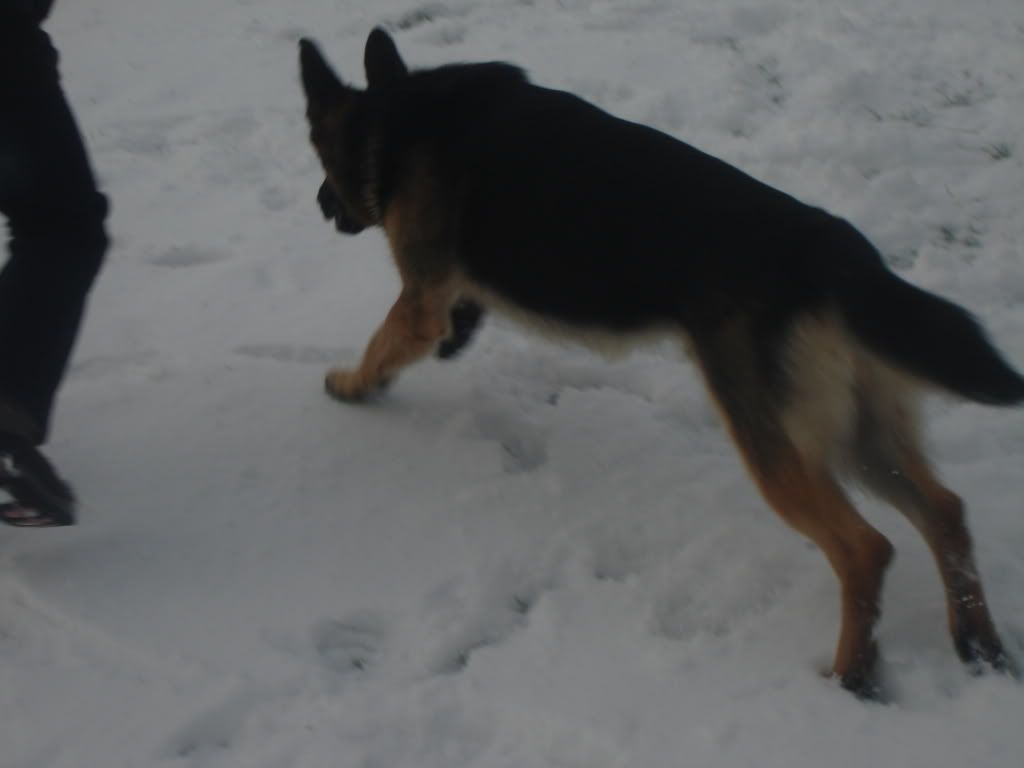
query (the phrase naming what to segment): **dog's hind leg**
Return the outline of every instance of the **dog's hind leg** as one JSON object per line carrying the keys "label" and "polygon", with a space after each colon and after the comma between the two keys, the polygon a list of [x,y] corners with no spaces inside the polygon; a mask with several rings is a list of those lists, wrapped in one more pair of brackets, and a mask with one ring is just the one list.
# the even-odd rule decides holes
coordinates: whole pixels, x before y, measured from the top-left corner
{"label": "dog's hind leg", "polygon": [[1015,673],[1014,663],[1003,647],[991,617],[976,564],[962,500],[939,481],[921,447],[910,393],[887,381],[885,372],[865,380],[860,387],[854,463],[857,475],[868,488],[900,510],[920,532],[932,551],[945,587],[949,627],[957,653],[967,663],[984,662],[998,670]]}
{"label": "dog's hind leg", "polygon": [[359,366],[355,370],[333,369],[326,375],[325,388],[331,396],[344,401],[359,401],[388,384],[402,369],[431,353],[450,332],[449,311],[456,295],[450,281],[438,281],[425,286],[405,287],[380,327],[370,339]]}
{"label": "dog's hind leg", "polygon": [[839,579],[841,591],[841,627],[832,670],[844,687],[860,695],[872,696],[875,691],[874,667],[877,657],[874,629],[880,613],[880,599],[885,569],[892,558],[892,546],[885,537],[868,523],[852,505],[826,467],[807,462],[791,445],[776,445],[770,457],[751,462],[749,456],[754,452],[746,451],[754,477],[764,497],[787,523],[816,543],[825,555]]}
{"label": "dog's hind leg", "polygon": [[[831,470],[833,447],[829,442],[838,439],[821,398],[830,399],[834,393],[808,391],[792,378],[802,376],[800,364],[777,366],[791,344],[778,341],[765,351],[754,348],[767,343],[752,330],[738,327],[695,343],[697,355],[712,393],[720,407],[735,442],[764,498],[787,523],[816,543],[827,558],[839,580],[841,589],[841,626],[832,669],[844,687],[862,696],[875,695],[874,666],[878,654],[873,632],[879,613],[884,571],[892,556],[891,543],[859,514],[842,491]],[[845,387],[849,382],[837,372],[817,383],[829,387]],[[800,431],[798,424],[823,427],[817,431]],[[776,363],[770,370],[765,370],[765,359]]]}

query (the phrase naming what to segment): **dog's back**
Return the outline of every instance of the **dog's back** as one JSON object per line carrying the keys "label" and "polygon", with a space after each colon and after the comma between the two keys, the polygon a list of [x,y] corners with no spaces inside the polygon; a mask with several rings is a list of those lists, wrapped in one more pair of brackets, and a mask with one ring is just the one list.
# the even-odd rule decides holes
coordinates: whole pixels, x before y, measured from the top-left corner
{"label": "dog's back", "polygon": [[[583,327],[626,332],[664,323],[702,324],[743,302],[749,309],[771,293],[778,294],[777,306],[811,305],[823,289],[808,283],[814,278],[815,237],[830,226],[834,218],[754,179],[723,162],[651,128],[611,116],[572,94],[538,87],[492,65],[467,65],[411,74],[386,121],[389,125],[416,126],[389,136],[395,174],[403,178],[413,162],[427,163],[435,181],[430,192],[414,199],[453,219],[448,233],[458,262],[471,278],[527,309]],[[777,223],[788,218],[790,232],[780,232]]]}

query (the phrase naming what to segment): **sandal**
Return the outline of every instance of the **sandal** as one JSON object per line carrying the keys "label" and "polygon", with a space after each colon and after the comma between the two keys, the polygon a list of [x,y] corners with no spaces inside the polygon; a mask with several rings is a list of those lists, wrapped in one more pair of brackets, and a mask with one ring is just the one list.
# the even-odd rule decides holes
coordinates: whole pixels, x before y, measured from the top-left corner
{"label": "sandal", "polygon": [[3,434],[0,438],[0,488],[13,498],[9,501],[0,503],[0,522],[17,527],[48,527],[73,525],[75,521],[75,499],[71,490],[40,451],[23,438]]}

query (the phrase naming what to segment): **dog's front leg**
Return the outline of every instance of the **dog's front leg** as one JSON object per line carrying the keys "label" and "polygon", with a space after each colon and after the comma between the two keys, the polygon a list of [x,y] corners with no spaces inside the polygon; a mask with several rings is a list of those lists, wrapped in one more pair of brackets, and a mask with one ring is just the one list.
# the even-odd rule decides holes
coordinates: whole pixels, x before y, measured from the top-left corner
{"label": "dog's front leg", "polygon": [[353,370],[333,369],[328,372],[325,382],[326,391],[336,399],[351,402],[363,400],[377,390],[387,385],[400,370],[432,352],[440,340],[447,337],[450,332],[449,311],[454,298],[454,291],[446,283],[427,287],[405,287],[380,327],[369,341],[359,367]]}
{"label": "dog's front leg", "polygon": [[436,356],[442,360],[449,360],[459,355],[472,339],[482,321],[485,311],[483,307],[475,301],[466,298],[462,298],[454,303],[449,313],[450,327],[450,334],[442,340],[436,351]]}

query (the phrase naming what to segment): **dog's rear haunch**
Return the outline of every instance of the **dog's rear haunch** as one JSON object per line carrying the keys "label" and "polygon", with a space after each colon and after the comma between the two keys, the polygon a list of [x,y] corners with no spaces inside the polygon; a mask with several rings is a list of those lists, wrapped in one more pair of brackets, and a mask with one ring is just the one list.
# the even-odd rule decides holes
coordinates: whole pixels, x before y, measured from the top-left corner
{"label": "dog's rear haunch", "polygon": [[922,448],[915,401],[932,387],[981,403],[1004,406],[1024,400],[1024,380],[1008,366],[967,311],[904,281],[888,270],[876,249],[850,224],[790,197],[661,132],[613,117],[571,94],[537,87],[516,67],[499,63],[456,65],[410,72],[385,31],[372,32],[365,49],[366,90],[342,83],[308,39],[299,44],[312,141],[328,176],[318,195],[322,210],[345,233],[379,225],[386,233],[403,287],[356,369],[329,371],[326,389],[339,400],[360,401],[391,381],[401,369],[439,349],[444,357],[465,344],[485,310],[500,310],[541,329],[591,343],[624,345],[653,334],[678,336],[697,363],[735,443],[764,497],[785,521],[819,545],[840,580],[843,618],[832,670],[845,687],[869,696],[875,689],[876,627],[884,571],[892,556],[891,544],[857,512],[840,483],[856,480],[905,514],[928,542],[942,575],[954,647],[964,661],[1012,672],[1014,667],[994,628],[972,552],[962,500],[939,481]]}

